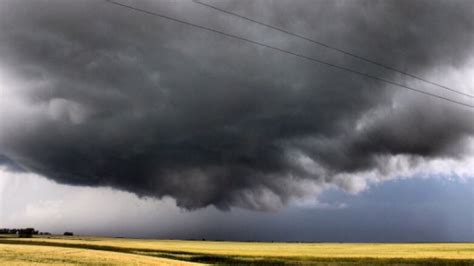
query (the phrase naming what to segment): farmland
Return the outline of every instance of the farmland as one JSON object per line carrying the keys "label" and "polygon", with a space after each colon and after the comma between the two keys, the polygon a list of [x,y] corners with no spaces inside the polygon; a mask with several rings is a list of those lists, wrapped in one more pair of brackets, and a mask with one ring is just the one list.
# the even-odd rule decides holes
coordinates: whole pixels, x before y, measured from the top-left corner
{"label": "farmland", "polygon": [[149,265],[192,265],[196,263],[215,264],[265,264],[269,265],[298,264],[325,265],[378,265],[382,264],[399,265],[474,265],[474,243],[419,243],[382,244],[360,243],[268,243],[246,242],[200,241],[156,240],[96,237],[79,237],[43,236],[22,239],[11,236],[0,238],[0,263],[13,263],[19,265],[32,263],[43,264],[73,264],[118,265],[122,264]]}
{"label": "farmland", "polygon": [[28,265],[32,264],[37,265],[76,265],[80,264],[99,265],[158,265],[194,265],[193,263],[183,262],[174,260],[138,255],[103,251],[84,249],[55,247],[22,245],[18,245],[0,244],[0,264],[5,265]]}

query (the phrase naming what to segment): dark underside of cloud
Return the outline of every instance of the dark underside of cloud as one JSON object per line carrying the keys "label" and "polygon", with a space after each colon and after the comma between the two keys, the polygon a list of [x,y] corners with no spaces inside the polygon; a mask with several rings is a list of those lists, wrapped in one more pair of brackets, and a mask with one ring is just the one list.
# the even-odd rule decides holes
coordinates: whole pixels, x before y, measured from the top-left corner
{"label": "dark underside of cloud", "polygon": [[[339,184],[334,176],[374,170],[387,172],[381,159],[396,155],[406,155],[413,162],[438,158],[460,158],[464,155],[463,145],[474,132],[471,110],[399,88],[243,42],[98,1],[11,1],[0,2],[0,73],[7,82],[2,88],[0,138],[0,163],[35,172],[65,185],[108,186],[145,196],[174,198],[179,206],[190,209],[213,205],[224,210],[234,206],[256,209],[269,209],[313,192],[307,184],[321,186],[334,184],[350,190],[350,184]],[[474,1],[266,1],[214,2],[220,6],[311,37],[406,71],[425,76],[438,68],[462,69],[473,54]],[[127,1],[132,5],[187,20],[399,82],[411,82],[407,78],[288,36],[205,8],[189,2]],[[416,81],[415,86],[453,98],[465,100],[454,94],[445,94],[439,89]]]}

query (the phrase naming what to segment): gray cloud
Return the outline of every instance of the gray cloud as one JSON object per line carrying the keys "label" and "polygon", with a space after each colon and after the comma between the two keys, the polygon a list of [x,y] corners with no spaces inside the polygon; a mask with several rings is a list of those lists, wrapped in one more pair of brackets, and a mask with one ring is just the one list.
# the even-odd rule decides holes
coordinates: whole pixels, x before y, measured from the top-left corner
{"label": "gray cloud", "polygon": [[[465,153],[463,145],[474,132],[471,110],[409,92],[262,48],[97,1],[34,1],[29,2],[3,1],[0,5],[0,77],[6,80],[0,115],[0,151],[8,160],[60,183],[91,186],[107,186],[151,197],[173,196],[179,206],[190,209],[213,205],[223,210],[235,206],[254,209],[270,209],[286,204],[289,200],[314,193],[308,183],[318,186],[339,185],[334,176],[372,170],[385,171],[379,157],[405,155],[414,158],[461,158]],[[446,67],[462,72],[473,54],[474,7],[471,1],[362,1],[356,2],[334,1],[258,1],[217,3],[217,4],[310,36],[420,75]],[[410,82],[399,76],[275,32],[219,14],[189,2],[131,2],[133,5],[167,14],[347,66],[392,80]],[[439,89],[415,84],[420,87],[444,95]]]}

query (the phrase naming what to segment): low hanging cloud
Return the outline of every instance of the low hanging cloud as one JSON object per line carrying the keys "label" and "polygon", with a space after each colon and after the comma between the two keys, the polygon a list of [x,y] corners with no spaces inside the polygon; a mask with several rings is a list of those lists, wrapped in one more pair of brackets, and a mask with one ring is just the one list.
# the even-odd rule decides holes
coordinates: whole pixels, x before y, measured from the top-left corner
{"label": "low hanging cloud", "polygon": [[[458,168],[449,170],[465,173],[466,165],[454,163],[471,160],[474,131],[473,110],[281,53],[99,1],[12,1],[0,1],[0,162],[16,170],[35,172],[59,183],[86,186],[106,186],[148,197],[173,197],[181,208],[193,209],[213,205],[221,209],[228,209],[233,206],[262,210],[278,208],[293,200],[315,195],[327,187],[336,186],[351,192],[363,191],[370,182],[376,182],[418,169],[422,166],[433,167],[433,162],[447,160]],[[474,3],[470,1],[277,1],[227,1],[214,4],[302,34],[472,94],[474,61]],[[187,1],[127,1],[123,3],[172,16],[348,67],[383,78],[406,84],[469,104],[472,100],[376,67],[280,33],[228,16]]]}

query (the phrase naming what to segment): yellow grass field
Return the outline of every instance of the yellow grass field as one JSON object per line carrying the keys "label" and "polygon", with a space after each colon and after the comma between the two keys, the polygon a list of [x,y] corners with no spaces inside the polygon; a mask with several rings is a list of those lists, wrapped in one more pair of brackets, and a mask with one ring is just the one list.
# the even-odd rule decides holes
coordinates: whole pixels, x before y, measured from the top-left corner
{"label": "yellow grass field", "polygon": [[108,251],[102,251],[83,249],[40,246],[16,245],[0,244],[0,265],[82,265],[144,265],[184,265],[199,265],[194,263],[180,261],[153,257],[138,255],[112,252]]}
{"label": "yellow grass field", "polygon": [[[74,260],[92,261],[97,260],[111,265],[128,264],[137,264],[144,265],[148,264],[179,265],[174,263],[194,262],[228,264],[295,264],[346,265],[378,265],[382,264],[401,265],[424,265],[428,264],[443,265],[474,265],[474,243],[387,244],[311,243],[263,243],[241,242],[195,241],[155,240],[91,237],[37,237],[28,239],[10,238],[0,238],[0,263],[5,258],[15,258],[3,254],[26,254],[30,253],[42,254],[37,260],[50,260],[47,254],[53,254],[53,260],[57,253],[59,257]],[[39,252],[35,249],[45,249],[45,252]],[[157,259],[169,259],[161,261],[150,261]]]}

